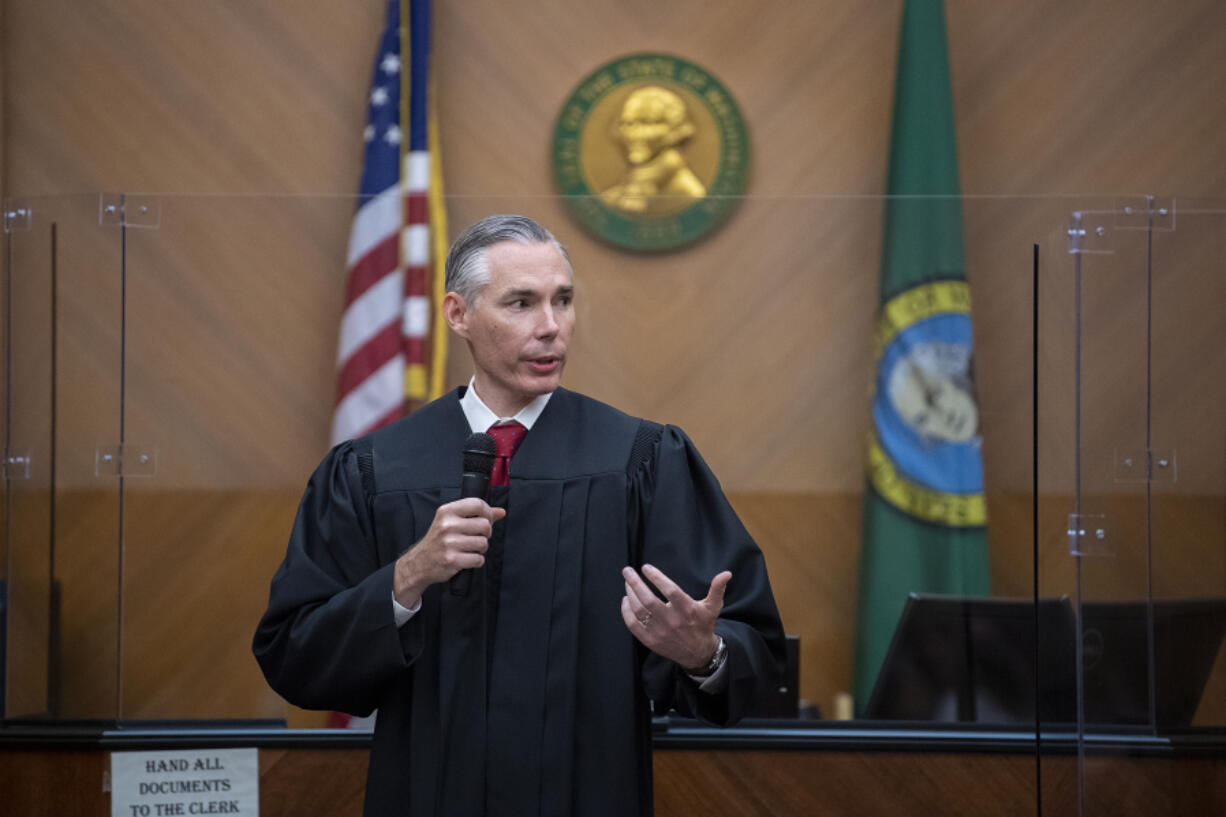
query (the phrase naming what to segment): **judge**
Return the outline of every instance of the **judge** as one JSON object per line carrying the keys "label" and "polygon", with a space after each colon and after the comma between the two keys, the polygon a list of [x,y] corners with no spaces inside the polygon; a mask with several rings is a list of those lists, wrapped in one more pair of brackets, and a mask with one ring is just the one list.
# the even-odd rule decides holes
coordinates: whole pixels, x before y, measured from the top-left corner
{"label": "judge", "polygon": [[[475,370],[470,384],[377,431],[333,448],[306,485],[284,560],[272,580],[268,608],[255,633],[254,651],[270,685],[294,705],[366,715],[377,708],[364,815],[648,815],[652,813],[651,712],[670,708],[719,726],[737,722],[755,698],[777,686],[784,662],[784,638],[762,556],[684,432],[632,417],[559,385],[575,321],[573,274],[567,253],[549,232],[523,216],[492,216],[463,231],[447,258],[443,318],[470,348]],[[470,433],[489,430],[499,444],[488,500],[460,497],[461,452]]]}

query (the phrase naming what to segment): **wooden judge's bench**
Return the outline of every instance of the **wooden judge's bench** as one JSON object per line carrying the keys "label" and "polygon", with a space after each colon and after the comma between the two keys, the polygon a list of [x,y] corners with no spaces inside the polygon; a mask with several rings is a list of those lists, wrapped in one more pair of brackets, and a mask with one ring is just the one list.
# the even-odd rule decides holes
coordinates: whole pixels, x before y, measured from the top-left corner
{"label": "wooden judge's bench", "polygon": [[[656,815],[766,815],[784,817],[903,815],[922,817],[1057,815],[1226,815],[1226,732],[1200,729],[1176,735],[1090,734],[1079,744],[1075,732],[1045,731],[1036,744],[1034,731],[948,728],[899,728],[898,724],[763,720],[720,731],[678,719],[657,719],[654,758]],[[17,817],[41,815],[108,816],[110,752],[140,750],[256,747],[259,751],[259,796],[261,817],[360,816],[370,740],[369,735],[338,730],[287,729],[260,722],[181,722],[101,727],[97,724],[12,725],[0,730],[0,813]]]}

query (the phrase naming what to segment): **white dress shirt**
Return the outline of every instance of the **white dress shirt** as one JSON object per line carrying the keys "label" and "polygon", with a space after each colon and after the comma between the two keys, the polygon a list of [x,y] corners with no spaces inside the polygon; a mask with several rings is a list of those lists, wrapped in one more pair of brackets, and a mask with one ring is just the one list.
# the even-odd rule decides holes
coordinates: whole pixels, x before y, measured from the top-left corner
{"label": "white dress shirt", "polygon": [[[541,394],[530,402],[513,417],[499,417],[481,400],[476,391],[474,377],[470,381],[463,397],[460,398],[460,404],[472,432],[486,432],[491,426],[518,422],[530,431],[548,402],[553,393]],[[397,627],[401,627],[421,609],[421,599],[412,607],[405,607],[396,600],[393,593],[393,610]]]}

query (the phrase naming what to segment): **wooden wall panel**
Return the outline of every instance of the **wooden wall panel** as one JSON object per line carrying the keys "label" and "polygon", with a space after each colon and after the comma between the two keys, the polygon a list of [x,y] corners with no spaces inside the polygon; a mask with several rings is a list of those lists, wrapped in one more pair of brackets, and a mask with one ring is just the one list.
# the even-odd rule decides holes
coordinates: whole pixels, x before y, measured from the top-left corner
{"label": "wooden wall panel", "polygon": [[[265,684],[249,652],[250,638],[266,601],[267,581],[276,567],[297,500],[297,491],[155,492],[135,490],[125,494],[124,594],[122,660],[117,657],[118,494],[63,492],[57,497],[69,522],[61,533],[62,663],[57,677],[64,717],[285,717],[300,726],[322,726],[323,717],[287,707]],[[850,689],[856,603],[857,549],[861,510],[859,496],[732,494],[731,499],[753,537],[764,544],[774,592],[786,630],[801,637],[800,696],[832,716],[835,696]],[[1226,557],[1217,545],[1226,533],[1226,510],[1216,498],[1167,500],[1155,518],[1155,591],[1163,598],[1214,594],[1226,581]],[[1032,519],[1030,497],[1001,495],[990,498],[994,593],[1007,597],[1028,597],[1031,592]],[[1063,530],[1071,503],[1068,497],[1048,497],[1041,504],[1040,593],[1047,597],[1076,594],[1074,569]],[[1083,572],[1083,596],[1090,600],[1138,598],[1143,592],[1147,559],[1145,549],[1128,548],[1113,557],[1086,561]],[[1226,654],[1224,650],[1205,694],[1197,722],[1212,724],[1226,722]],[[1131,503],[1100,506],[1109,517],[1132,512]]]}
{"label": "wooden wall panel", "polygon": [[754,540],[771,544],[765,554],[773,590],[786,631],[800,636],[800,698],[818,707],[824,717],[834,717],[835,695],[851,690],[853,630],[857,598],[858,546],[862,509],[859,495],[735,495],[730,498]]}
{"label": "wooden wall panel", "polygon": [[208,3],[107,0],[84,5],[66,0],[31,2],[6,2],[6,118],[9,129],[6,163],[9,194],[73,193],[93,190],[203,192],[348,192],[354,187],[362,152],[354,137],[360,133],[375,37],[383,15],[379,2],[354,3],[342,9],[320,0],[297,3],[292,9],[273,1]]}
{"label": "wooden wall panel", "polygon": [[[1034,756],[992,753],[972,754],[833,751],[700,751],[658,750],[654,753],[655,813],[663,817],[752,815],[756,817],[916,815],[1027,815],[1035,814],[1039,798]],[[1101,756],[1087,758],[1084,814],[1216,816],[1226,804],[1226,764],[1218,757],[1151,757]],[[299,814],[360,815],[368,757],[365,750],[262,749],[259,753],[260,813],[268,817],[292,817]],[[105,751],[30,751],[3,751],[0,767],[0,797],[19,814],[34,817],[64,814],[98,817],[109,814],[109,797],[99,784],[109,764]],[[1080,814],[1076,757],[1043,757],[1041,803],[1043,813],[1062,816]]]}
{"label": "wooden wall panel", "polygon": [[[252,2],[4,0],[0,46],[0,185],[5,195],[36,196],[35,229],[13,241],[22,281],[46,276],[50,222],[61,229],[57,560],[66,617],[112,619],[116,601],[94,586],[117,568],[107,542],[119,535],[113,483],[94,475],[95,447],[118,437],[120,235],[97,225],[97,200],[82,190],[155,191],[161,226],[128,234],[127,424],[129,437],[158,448],[158,475],[129,485],[130,674],[121,709],[135,714],[262,713],[277,709],[242,652],[282,548],[294,497],[326,447],[348,220],[361,161],[359,136],[382,3]],[[452,229],[494,210],[520,210],[541,218],[570,246],[579,274],[579,326],[566,383],[634,412],[680,424],[696,439],[766,551],[787,625],[805,637],[803,694],[826,708],[848,680],[879,239],[894,72],[899,2],[585,3],[435,2],[435,74]],[[1161,6],[1145,1],[950,3],[947,12],[964,191],[968,272],[975,295],[976,346],[996,592],[1025,595],[1030,585],[1030,262],[1035,242],[1043,252],[1041,491],[1044,588],[1069,588],[1064,496],[1072,487],[1072,266],[1063,232],[1073,194],[1093,194],[1106,208],[1128,193],[1222,196],[1226,180],[1218,146],[1226,102],[1217,90],[1226,7],[1208,0]],[[712,70],[740,101],[751,132],[749,195],[721,231],[687,251],[646,258],[613,250],[580,232],[553,196],[548,149],[555,114],[577,81],[598,64],[635,50],[671,50]],[[1155,242],[1153,425],[1180,451],[1180,480],[1156,490],[1157,519],[1200,539],[1160,567],[1163,586],[1221,592],[1226,443],[1221,212],[1181,213],[1178,231]],[[1086,261],[1091,456],[1085,476],[1097,496],[1121,495],[1108,463],[1138,440],[1138,405],[1147,390],[1138,361],[1145,249],[1142,233],[1118,237],[1115,254]],[[157,650],[168,636],[156,614],[181,593],[206,609],[234,592],[227,620],[170,676]],[[115,633],[101,624],[64,632],[64,644],[91,671],[114,663]],[[1095,570],[1106,593],[1135,589],[1137,565],[1122,560]],[[46,387],[26,391],[34,451],[46,450]],[[32,321],[19,359],[32,371],[46,362],[49,330]],[[1135,542],[1144,518],[1109,499],[1121,542]],[[114,711],[115,688],[97,688],[74,699],[84,713]],[[447,371],[450,386],[468,379],[468,354],[456,343]],[[216,657],[230,680],[191,677],[201,656]],[[23,296],[22,304],[44,310],[50,294]],[[185,564],[201,584],[182,585]],[[196,633],[186,611],[178,627]]]}
{"label": "wooden wall panel", "polygon": [[[844,815],[978,815],[987,812],[997,815],[1035,815],[1038,783],[1033,756],[989,754],[943,754],[762,752],[656,751],[655,758],[657,814],[748,814],[772,817],[802,814],[817,817]],[[1064,815],[1109,813],[1211,815],[1223,805],[1223,764],[1216,758],[1171,759],[1103,756],[1088,758],[1083,813],[1080,809],[1076,757],[1045,757],[1042,762],[1041,809],[1043,814]]]}
{"label": "wooden wall panel", "polygon": [[72,719],[113,719],[119,717],[121,660],[119,634],[121,612],[120,531],[118,490],[113,489],[93,492],[63,492],[57,496],[56,574],[61,590],[59,615],[57,685],[59,699],[53,711],[57,716]]}
{"label": "wooden wall panel", "polygon": [[97,751],[75,750],[71,751],[5,751],[0,769],[0,793],[7,807],[17,814],[28,815],[76,814],[85,817],[104,817],[110,813],[110,799],[103,791],[103,776],[109,769],[107,754]]}
{"label": "wooden wall panel", "polygon": [[[858,491],[860,450],[854,429],[862,428],[874,289],[879,206],[854,199],[798,203],[789,197],[882,191],[898,4],[882,2],[851,9],[788,2],[721,11],[692,1],[663,8],[540,6],[540,15],[494,3],[438,4],[436,70],[447,179],[457,225],[497,207],[529,207],[573,245],[590,300],[569,375],[571,383],[632,410],[680,422],[691,429],[729,485],[740,490],[782,489],[800,475],[813,490]],[[9,3],[9,86],[8,193],[100,189],[227,192],[349,192],[357,175],[356,133],[380,4],[363,3],[356,14],[308,3],[289,16],[273,4]],[[964,188],[971,193],[1114,193],[1149,189],[1155,164],[1167,189],[1209,194],[1222,187],[1209,129],[1223,106],[1209,86],[1218,57],[1210,49],[1223,12],[1209,2],[1156,11],[1140,2],[1081,6],[1072,22],[1059,4],[950,5],[951,54],[961,129]],[[748,202],[723,232],[691,251],[648,260],[609,250],[578,232],[549,195],[548,141],[557,107],[583,71],[628,49],[673,49],[712,67],[740,99],[752,129],[754,158]],[[270,318],[284,367],[308,387],[314,406],[296,411],[303,439],[322,440],[318,427],[331,397],[331,378],[319,355],[334,333],[344,238],[344,205],[326,233],[275,218],[281,207],[270,199],[232,216],[199,214],[186,236],[165,231],[155,239],[185,257],[212,249],[220,277],[269,266],[255,236],[273,231],[321,239],[282,266],[311,273],[308,298]],[[1016,203],[967,235],[972,276],[984,313],[977,339],[986,374],[985,403],[1023,387],[1014,333],[992,331],[998,312],[1017,317],[1019,291],[1033,240],[1044,240],[1066,214],[1047,208],[1038,216]],[[745,419],[744,400],[778,393],[781,359],[800,386]],[[721,444],[733,425],[758,442],[756,459]],[[1153,135],[1134,143],[1121,132],[1164,133],[1161,124],[1188,121],[1176,139]],[[459,383],[468,373],[461,349],[449,377]],[[178,328],[170,309],[148,331]],[[234,392],[263,376],[235,371]],[[803,456],[783,458],[798,428]],[[742,43],[770,43],[769,58]],[[839,429],[814,441],[811,429]],[[839,353],[806,356],[815,347]]]}

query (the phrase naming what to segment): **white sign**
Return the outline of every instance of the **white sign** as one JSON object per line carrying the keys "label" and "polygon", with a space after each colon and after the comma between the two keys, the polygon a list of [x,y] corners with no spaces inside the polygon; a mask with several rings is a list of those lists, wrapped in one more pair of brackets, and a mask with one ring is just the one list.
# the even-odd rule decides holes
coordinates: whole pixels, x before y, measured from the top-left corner
{"label": "white sign", "polygon": [[240,749],[164,751],[156,752],[115,752],[111,753],[112,817],[194,817],[200,815],[241,815],[245,817],[258,817],[258,750],[254,748]]}

